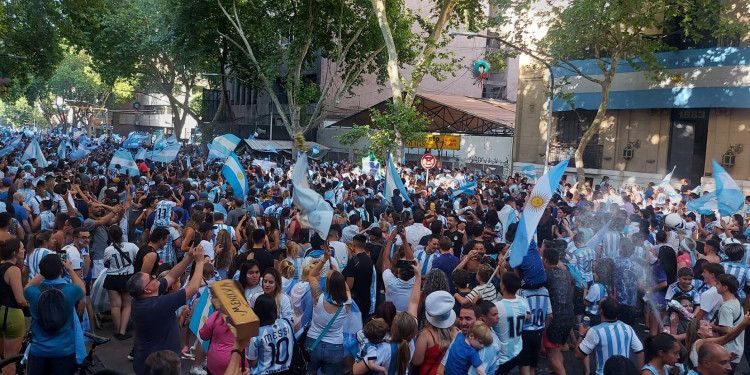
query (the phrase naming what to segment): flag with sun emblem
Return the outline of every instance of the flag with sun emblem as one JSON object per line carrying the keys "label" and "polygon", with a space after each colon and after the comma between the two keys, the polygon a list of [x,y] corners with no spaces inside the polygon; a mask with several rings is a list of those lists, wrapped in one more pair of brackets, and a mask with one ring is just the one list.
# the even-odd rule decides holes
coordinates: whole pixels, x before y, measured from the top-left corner
{"label": "flag with sun emblem", "polygon": [[[129,171],[131,176],[138,176],[139,172],[138,168],[130,152],[123,150],[117,150],[113,156],[109,164],[109,170],[118,170],[116,171],[123,174],[127,171]],[[119,164],[119,168],[117,167]]]}
{"label": "flag with sun emblem", "polygon": [[230,152],[222,169],[222,174],[227,182],[233,189],[235,197],[244,199],[248,191],[248,183],[244,169],[237,156],[234,152]]}
{"label": "flag with sun emblem", "polygon": [[528,248],[536,230],[536,228],[544,212],[567,167],[569,161],[567,160],[560,163],[551,169],[538,180],[534,188],[528,198],[518,225],[515,237],[510,249],[510,257],[509,262],[511,266],[515,268],[521,264],[528,251]]}

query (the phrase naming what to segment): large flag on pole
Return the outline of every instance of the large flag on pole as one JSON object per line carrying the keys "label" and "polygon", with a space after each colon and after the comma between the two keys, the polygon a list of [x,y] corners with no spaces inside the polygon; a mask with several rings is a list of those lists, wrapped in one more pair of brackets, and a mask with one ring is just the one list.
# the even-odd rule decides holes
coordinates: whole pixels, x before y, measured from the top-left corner
{"label": "large flag on pole", "polygon": [[28,145],[21,158],[21,161],[26,161],[30,159],[37,159],[37,166],[41,168],[45,168],[49,165],[46,159],[43,154],[40,146],[36,139],[33,139],[31,143]]}
{"label": "large flag on pole", "polygon": [[536,180],[536,175],[535,166],[533,165],[528,165],[521,168],[522,175],[528,178],[534,179],[535,182]]}
{"label": "large flag on pole", "polygon": [[387,157],[386,168],[386,176],[384,196],[389,202],[393,194],[394,189],[398,189],[401,193],[401,197],[406,201],[413,203],[409,197],[407,192],[400,177],[396,168],[389,154]]}
{"label": "large flag on pole", "polygon": [[132,132],[128,134],[127,139],[123,142],[123,147],[128,148],[138,148],[140,143],[151,138],[147,133],[141,132]]}
{"label": "large flag on pole", "polygon": [[224,155],[223,160],[228,156],[230,152],[234,152],[241,140],[240,138],[232,134],[225,134],[214,139],[212,143],[212,148],[218,152]]}
{"label": "large flag on pole", "polygon": [[714,160],[712,160],[713,170],[716,187],[716,195],[718,202],[718,210],[722,216],[729,216],[739,211],[744,206],[744,196],[742,191],[732,177]]}
{"label": "large flag on pole", "polygon": [[120,165],[120,170],[123,172],[129,171],[131,176],[139,176],[139,170],[130,153],[124,150],[116,151],[111,160],[109,166],[110,170],[116,170],[116,165]]}
{"label": "large flag on pole", "polygon": [[231,152],[225,162],[222,168],[222,174],[229,185],[233,188],[234,196],[238,198],[244,198],[249,190],[249,185],[246,176],[245,170],[234,152]]}
{"label": "large flag on pole", "polygon": [[330,204],[319,194],[309,187],[307,171],[308,167],[306,154],[301,154],[298,158],[291,175],[294,188],[293,202],[305,215],[309,223],[309,227],[316,232],[323,238],[327,238],[333,216],[333,210]]}
{"label": "large flag on pole", "polygon": [[148,156],[148,152],[146,149],[142,148],[140,148],[136,154],[135,157],[136,160],[145,160]]}
{"label": "large flag on pole", "polygon": [[207,159],[208,160],[215,159],[224,160],[226,159],[228,154],[223,154],[220,150],[216,148],[209,142],[208,144],[207,142],[207,148],[209,149],[209,153]]}
{"label": "large flag on pole", "polygon": [[83,158],[90,153],[90,151],[84,147],[82,143],[79,143],[79,146],[77,150],[73,151],[70,155],[70,159],[75,161],[79,160]]}
{"label": "large flag on pole", "polygon": [[611,222],[612,221],[608,221],[594,236],[592,236],[586,244],[587,247],[594,250],[603,242],[606,233],[609,229]]}
{"label": "large flag on pole", "polygon": [[687,202],[686,206],[688,210],[692,211],[696,211],[704,215],[710,215],[713,211],[718,210],[718,200],[715,192],[710,192],[696,199]]}
{"label": "large flag on pole", "polygon": [[569,160],[565,160],[552,168],[538,180],[528,199],[519,222],[515,237],[510,249],[510,255],[509,264],[514,268],[520,265],[523,259],[526,255],[537,226],[545,210],[567,167]]}
{"label": "large flag on pole", "polygon": [[164,135],[162,131],[160,129],[156,135],[154,140],[153,143],[153,149],[155,150],[159,150],[163,149],[166,145],[166,143]]}

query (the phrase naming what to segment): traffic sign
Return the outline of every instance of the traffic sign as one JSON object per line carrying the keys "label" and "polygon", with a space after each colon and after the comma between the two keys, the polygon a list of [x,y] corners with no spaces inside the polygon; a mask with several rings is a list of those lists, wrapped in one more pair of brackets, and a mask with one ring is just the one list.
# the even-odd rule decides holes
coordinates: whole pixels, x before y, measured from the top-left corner
{"label": "traffic sign", "polygon": [[426,169],[430,169],[434,168],[437,162],[436,158],[431,154],[428,153],[423,155],[421,159],[421,163],[422,167]]}

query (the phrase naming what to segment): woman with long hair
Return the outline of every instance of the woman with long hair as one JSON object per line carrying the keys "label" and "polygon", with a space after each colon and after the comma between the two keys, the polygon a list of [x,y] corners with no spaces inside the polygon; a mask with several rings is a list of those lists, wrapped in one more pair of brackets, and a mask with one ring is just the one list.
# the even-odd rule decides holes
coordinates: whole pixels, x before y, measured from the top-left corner
{"label": "woman with long hair", "polygon": [[285,260],[291,262],[293,266],[295,271],[293,277],[294,280],[299,281],[301,272],[303,267],[304,257],[301,253],[299,244],[294,241],[288,241],[286,245],[286,256]]}
{"label": "woman with long hair", "polygon": [[447,291],[451,290],[448,279],[444,272],[438,269],[433,269],[426,274],[423,278],[424,280],[422,288],[422,297],[420,300],[419,312],[417,318],[421,327],[425,322],[425,298],[435,291]]}
{"label": "woman with long hair", "polygon": [[248,301],[251,307],[255,307],[255,302],[258,297],[263,294],[271,296],[276,303],[276,307],[279,317],[287,319],[291,322],[293,319],[293,310],[290,297],[282,291],[282,283],[281,276],[278,270],[274,268],[268,268],[262,272],[262,277],[261,279],[263,291],[251,295]]}
{"label": "woman with long hair", "polygon": [[[417,338],[411,363],[418,368],[418,375],[436,375],[440,362],[448,349],[458,331],[454,325],[456,316],[455,312],[450,311],[454,308],[450,305],[455,301],[449,293],[444,290],[429,294],[425,300],[429,306],[429,310],[424,321],[424,327]],[[443,306],[443,310],[438,310]]]}
{"label": "woman with long hair", "polygon": [[[250,365],[249,374],[271,374],[282,373],[287,374],[293,357],[294,333],[291,322],[279,316],[277,311],[274,307],[275,302],[271,295],[263,294],[256,301],[256,311],[260,326],[258,335],[252,338],[246,352]],[[337,370],[343,372],[340,366]],[[325,375],[330,373],[324,371]]]}
{"label": "woman with long hair", "polygon": [[323,262],[318,262],[310,273],[309,280],[309,286],[312,294],[313,306],[312,316],[307,338],[304,344],[311,352],[307,370],[309,374],[316,374],[319,370],[326,374],[343,374],[343,356],[344,352],[343,339],[343,325],[351,307],[351,301],[349,289],[344,277],[339,271],[333,270],[328,272],[325,283],[325,290],[321,290],[320,283],[320,272],[330,259],[330,250],[327,243],[323,247]]}
{"label": "woman with long hair", "polygon": [[[269,245],[268,249],[269,253],[276,254],[279,249],[280,241],[280,236],[278,220],[274,216],[270,215],[266,215],[264,219],[264,228],[266,232],[268,240]],[[274,256],[274,259],[278,259],[278,256]]]}
{"label": "woman with long hair", "polygon": [[663,332],[653,336],[646,337],[644,344],[645,352],[645,364],[642,369],[642,375],[667,375],[667,368],[675,366],[680,356],[680,345],[672,335]]}
{"label": "woman with long hair", "polygon": [[282,290],[285,294],[289,295],[292,289],[298,282],[294,277],[296,270],[293,264],[287,258],[279,262],[278,268],[282,278]]}
{"label": "woman with long hair", "polygon": [[126,283],[135,272],[133,262],[139,250],[138,246],[129,242],[123,242],[123,234],[122,230],[119,226],[113,225],[108,229],[108,234],[111,245],[105,249],[104,256],[104,263],[107,268],[107,274],[103,286],[107,291],[110,300],[112,321],[116,331],[114,337],[121,341],[132,337],[127,333],[127,329],[131,310],[131,299],[126,287]]}
{"label": "woman with long hair", "polygon": [[[19,353],[25,329],[25,320],[22,308],[30,306],[24,297],[21,271],[17,265],[18,260],[23,260],[25,253],[23,245],[18,239],[12,238],[5,241],[0,242],[0,316],[4,317],[0,326],[0,339],[4,358],[9,358]],[[15,363],[2,368],[2,375],[15,374]]]}
{"label": "woman with long hair", "polygon": [[293,320],[295,331],[299,330],[308,324],[311,320],[313,303],[311,291],[309,283],[309,275],[321,260],[316,260],[304,266],[300,274],[300,280],[291,289],[289,293],[293,307],[294,318]]}
{"label": "woman with long hair", "polygon": [[237,253],[231,238],[231,234],[226,229],[222,229],[218,233],[215,240],[214,249],[214,265],[221,279],[226,279],[228,276],[228,271],[231,265],[231,264]]}
{"label": "woman with long hair", "polygon": [[719,337],[714,337],[712,325],[709,321],[695,318],[691,320],[687,327],[685,342],[685,347],[689,354],[685,362],[688,369],[692,369],[698,366],[698,351],[701,345],[705,343],[714,343],[723,346],[736,338],[740,333],[744,332],[745,328],[750,324],[750,312],[744,314],[745,315],[742,321],[727,334]]}
{"label": "woman with long hair", "polygon": [[185,253],[189,252],[192,243],[196,233],[200,232],[199,231],[200,224],[204,222],[206,214],[201,210],[195,210],[191,215],[190,220],[186,224],[185,229],[182,236],[184,240],[182,241],[181,248],[182,252]]}
{"label": "woman with long hair", "polygon": [[260,282],[260,272],[258,262],[251,259],[245,261],[240,268],[238,280],[246,298],[248,300],[251,295],[262,291],[262,285]]}

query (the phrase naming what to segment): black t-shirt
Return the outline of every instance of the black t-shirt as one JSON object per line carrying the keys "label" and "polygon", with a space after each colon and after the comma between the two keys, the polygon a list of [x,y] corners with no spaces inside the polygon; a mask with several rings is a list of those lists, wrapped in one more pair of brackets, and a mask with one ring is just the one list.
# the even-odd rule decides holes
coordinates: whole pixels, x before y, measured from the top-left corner
{"label": "black t-shirt", "polygon": [[141,247],[136,255],[135,261],[133,263],[134,268],[135,272],[141,272],[145,256],[151,253],[155,253],[157,258],[152,268],[148,273],[151,275],[156,275],[159,263],[160,258],[158,254],[154,248],[148,245],[144,245],[146,246]]}
{"label": "black t-shirt", "polygon": [[345,277],[350,277],[354,278],[354,283],[351,289],[351,294],[352,298],[356,303],[360,310],[365,314],[369,312],[371,305],[371,291],[373,272],[373,265],[372,261],[368,255],[363,252],[356,255],[350,259],[347,265],[342,272]]}
{"label": "black t-shirt", "polygon": [[259,268],[261,273],[268,268],[274,268],[274,258],[270,253],[263,249],[256,248],[248,251],[247,255],[253,252],[254,256],[254,260],[259,263]]}
{"label": "black t-shirt", "polygon": [[445,232],[445,235],[450,239],[452,243],[454,256],[461,258],[461,252],[463,244],[463,236],[465,235],[457,230],[452,232],[448,231]]}

